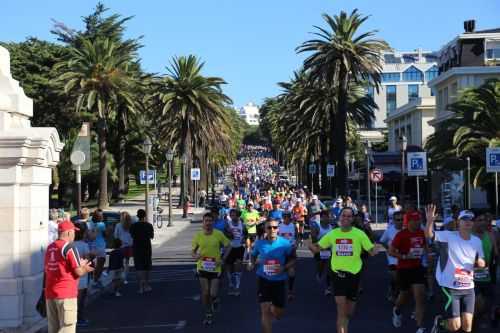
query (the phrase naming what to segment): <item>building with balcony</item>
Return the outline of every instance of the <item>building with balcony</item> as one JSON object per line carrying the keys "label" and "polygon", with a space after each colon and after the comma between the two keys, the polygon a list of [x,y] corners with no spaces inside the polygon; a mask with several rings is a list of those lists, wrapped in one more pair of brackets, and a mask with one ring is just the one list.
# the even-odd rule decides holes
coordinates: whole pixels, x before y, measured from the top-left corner
{"label": "building with balcony", "polygon": [[[434,96],[432,90],[428,87],[427,83],[438,75],[437,58],[433,52],[418,49],[411,52],[404,52],[396,51],[383,53],[383,65],[381,86],[378,92],[372,87],[369,87],[367,93],[372,96],[378,108],[375,112],[375,120],[369,129],[363,129],[359,131],[362,140],[374,142],[383,140],[383,134],[387,129],[387,125],[386,118],[391,116],[397,109],[420,98],[426,98]],[[387,135],[391,137],[391,132]]]}
{"label": "building with balcony", "polygon": [[[475,21],[466,21],[464,25],[465,31],[449,42],[438,51],[438,67],[439,75],[428,83],[436,95],[436,118],[429,122],[437,131],[444,120],[451,118],[455,114],[448,110],[448,106],[456,101],[461,90],[468,88],[474,88],[479,86],[489,79],[500,79],[500,28],[475,31]],[[467,181],[464,170],[457,172],[450,172],[442,170],[433,176],[433,200],[440,201],[445,213],[449,211],[450,205],[455,204],[464,207],[469,200],[472,207],[477,208],[487,207],[487,200],[486,193],[478,188],[473,188],[468,195],[465,185]],[[457,157],[463,165],[466,156]]]}
{"label": "building with balcony", "polygon": [[258,126],[260,121],[260,116],[259,109],[256,105],[251,102],[241,108],[239,112],[240,117],[241,117],[245,120],[247,124],[255,126]]}

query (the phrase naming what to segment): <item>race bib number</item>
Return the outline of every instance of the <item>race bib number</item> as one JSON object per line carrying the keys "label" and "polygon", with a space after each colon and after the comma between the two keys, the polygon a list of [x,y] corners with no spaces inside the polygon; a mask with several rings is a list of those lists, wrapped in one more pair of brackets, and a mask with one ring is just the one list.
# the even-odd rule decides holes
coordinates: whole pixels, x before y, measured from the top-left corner
{"label": "race bib number", "polygon": [[352,239],[337,239],[336,242],[336,255],[339,256],[353,256],[353,248]]}
{"label": "race bib number", "polygon": [[216,259],[212,257],[203,257],[201,261],[201,267],[203,271],[211,272],[215,272],[216,270],[217,265],[216,264]]}
{"label": "race bib number", "polygon": [[274,276],[279,274],[281,270],[281,265],[279,261],[280,260],[273,259],[269,259],[265,261],[263,267],[264,274],[268,275],[269,276]]}
{"label": "race bib number", "polygon": [[424,253],[424,249],[420,247],[415,247],[417,248],[410,248],[409,252],[408,254],[409,258],[416,259],[421,258]]}
{"label": "race bib number", "polygon": [[474,279],[480,281],[489,280],[490,278],[490,273],[488,268],[487,267],[485,268],[479,268],[474,270]]}
{"label": "race bib number", "polygon": [[465,269],[456,268],[454,274],[454,286],[458,288],[468,288],[472,286],[473,278],[473,272]]}
{"label": "race bib number", "polygon": [[323,250],[321,251],[320,252],[320,258],[321,260],[325,260],[330,259],[331,255],[331,251],[329,250]]}
{"label": "race bib number", "polygon": [[291,233],[280,233],[280,236],[288,240],[291,240],[293,238],[293,234]]}

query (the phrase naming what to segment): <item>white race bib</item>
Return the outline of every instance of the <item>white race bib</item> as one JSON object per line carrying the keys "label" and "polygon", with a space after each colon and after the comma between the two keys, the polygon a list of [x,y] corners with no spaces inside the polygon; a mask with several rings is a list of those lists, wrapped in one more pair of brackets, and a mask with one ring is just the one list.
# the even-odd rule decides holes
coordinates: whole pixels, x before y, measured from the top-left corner
{"label": "white race bib", "polygon": [[277,275],[280,273],[281,269],[281,265],[279,261],[280,260],[272,259],[267,259],[269,260],[265,260],[263,267],[264,274],[271,276]]}
{"label": "white race bib", "polygon": [[216,270],[217,265],[216,264],[216,259],[212,257],[203,257],[201,261],[201,269],[204,271],[211,272],[215,272]]}
{"label": "white race bib", "polygon": [[453,283],[455,287],[460,288],[467,288],[472,286],[473,278],[473,272],[465,269],[456,268],[454,274],[454,281]]}
{"label": "white race bib", "polygon": [[420,247],[416,247],[414,248],[410,248],[410,250],[407,257],[415,259],[421,258],[424,253],[424,249]]}
{"label": "white race bib", "polygon": [[353,246],[352,239],[337,239],[336,242],[336,246],[335,248],[337,257],[338,256],[353,256]]}

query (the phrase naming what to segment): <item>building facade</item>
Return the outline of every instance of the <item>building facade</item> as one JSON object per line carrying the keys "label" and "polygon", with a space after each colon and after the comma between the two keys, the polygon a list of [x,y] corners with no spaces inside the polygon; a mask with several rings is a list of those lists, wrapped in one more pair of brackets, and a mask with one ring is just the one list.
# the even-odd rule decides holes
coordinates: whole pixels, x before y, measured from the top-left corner
{"label": "building facade", "polygon": [[256,105],[251,102],[241,108],[239,112],[240,116],[245,120],[247,124],[254,126],[258,126],[260,122],[260,116],[259,109]]}
{"label": "building facade", "polygon": [[[500,28],[478,31],[474,31],[475,21],[469,21],[464,23],[465,31],[449,42],[439,51],[438,65],[439,75],[428,84],[436,93],[436,118],[428,123],[437,131],[444,120],[453,117],[453,113],[448,110],[448,106],[457,100],[458,96],[462,90],[479,86],[489,79],[500,79]],[[457,172],[448,172],[442,171],[433,178],[433,199],[441,202],[446,214],[452,204],[456,204],[463,207],[468,200],[465,195],[453,195],[460,192],[467,195],[464,186],[467,182],[463,171]],[[471,207],[479,208],[488,206],[485,192],[478,188],[472,190],[470,196]]]}

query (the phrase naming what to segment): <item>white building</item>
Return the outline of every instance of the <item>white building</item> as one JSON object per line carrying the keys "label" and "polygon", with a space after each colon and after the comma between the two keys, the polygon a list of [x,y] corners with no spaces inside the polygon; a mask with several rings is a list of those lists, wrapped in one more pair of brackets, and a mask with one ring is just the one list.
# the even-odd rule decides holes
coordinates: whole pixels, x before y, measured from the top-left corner
{"label": "white building", "polygon": [[[397,51],[383,53],[383,60],[382,79],[381,86],[378,92],[370,86],[367,93],[372,96],[378,108],[375,112],[375,119],[370,129],[361,130],[360,134],[363,140],[374,141],[379,141],[383,140],[383,132],[387,129],[386,118],[391,116],[397,109],[408,103],[421,98],[433,97],[433,94],[427,83],[437,76],[438,72],[436,55],[429,51],[425,51],[419,49],[411,52],[403,52]],[[389,132],[389,138],[394,134]]]}
{"label": "white building", "polygon": [[388,151],[399,151],[400,137],[406,136],[408,145],[412,145],[424,147],[427,137],[434,133],[434,127],[429,125],[429,121],[433,120],[435,116],[435,97],[419,97],[400,107],[388,115],[385,121],[388,127]]}
{"label": "white building", "polygon": [[259,125],[260,120],[259,109],[256,105],[251,102],[241,108],[239,112],[240,116],[247,122],[247,124],[255,126]]}
{"label": "white building", "polygon": [[[444,46],[438,53],[439,58],[438,63],[439,75],[428,84],[436,93],[436,118],[428,123],[439,130],[440,124],[446,119],[453,117],[453,113],[448,110],[448,105],[455,102],[460,91],[466,88],[473,88],[482,85],[486,80],[494,78],[500,79],[500,28],[479,31],[475,31],[475,21],[468,21],[464,23],[465,31]],[[464,181],[463,172],[447,173],[443,171],[432,183],[442,187],[433,189],[433,194],[441,193],[440,197],[432,199],[440,199],[445,210],[452,204],[457,204],[465,207],[463,196],[451,196],[451,193],[464,193]],[[471,194],[471,206],[476,208],[487,206],[486,193],[478,189],[472,189]],[[466,157],[460,157],[462,161]]]}

